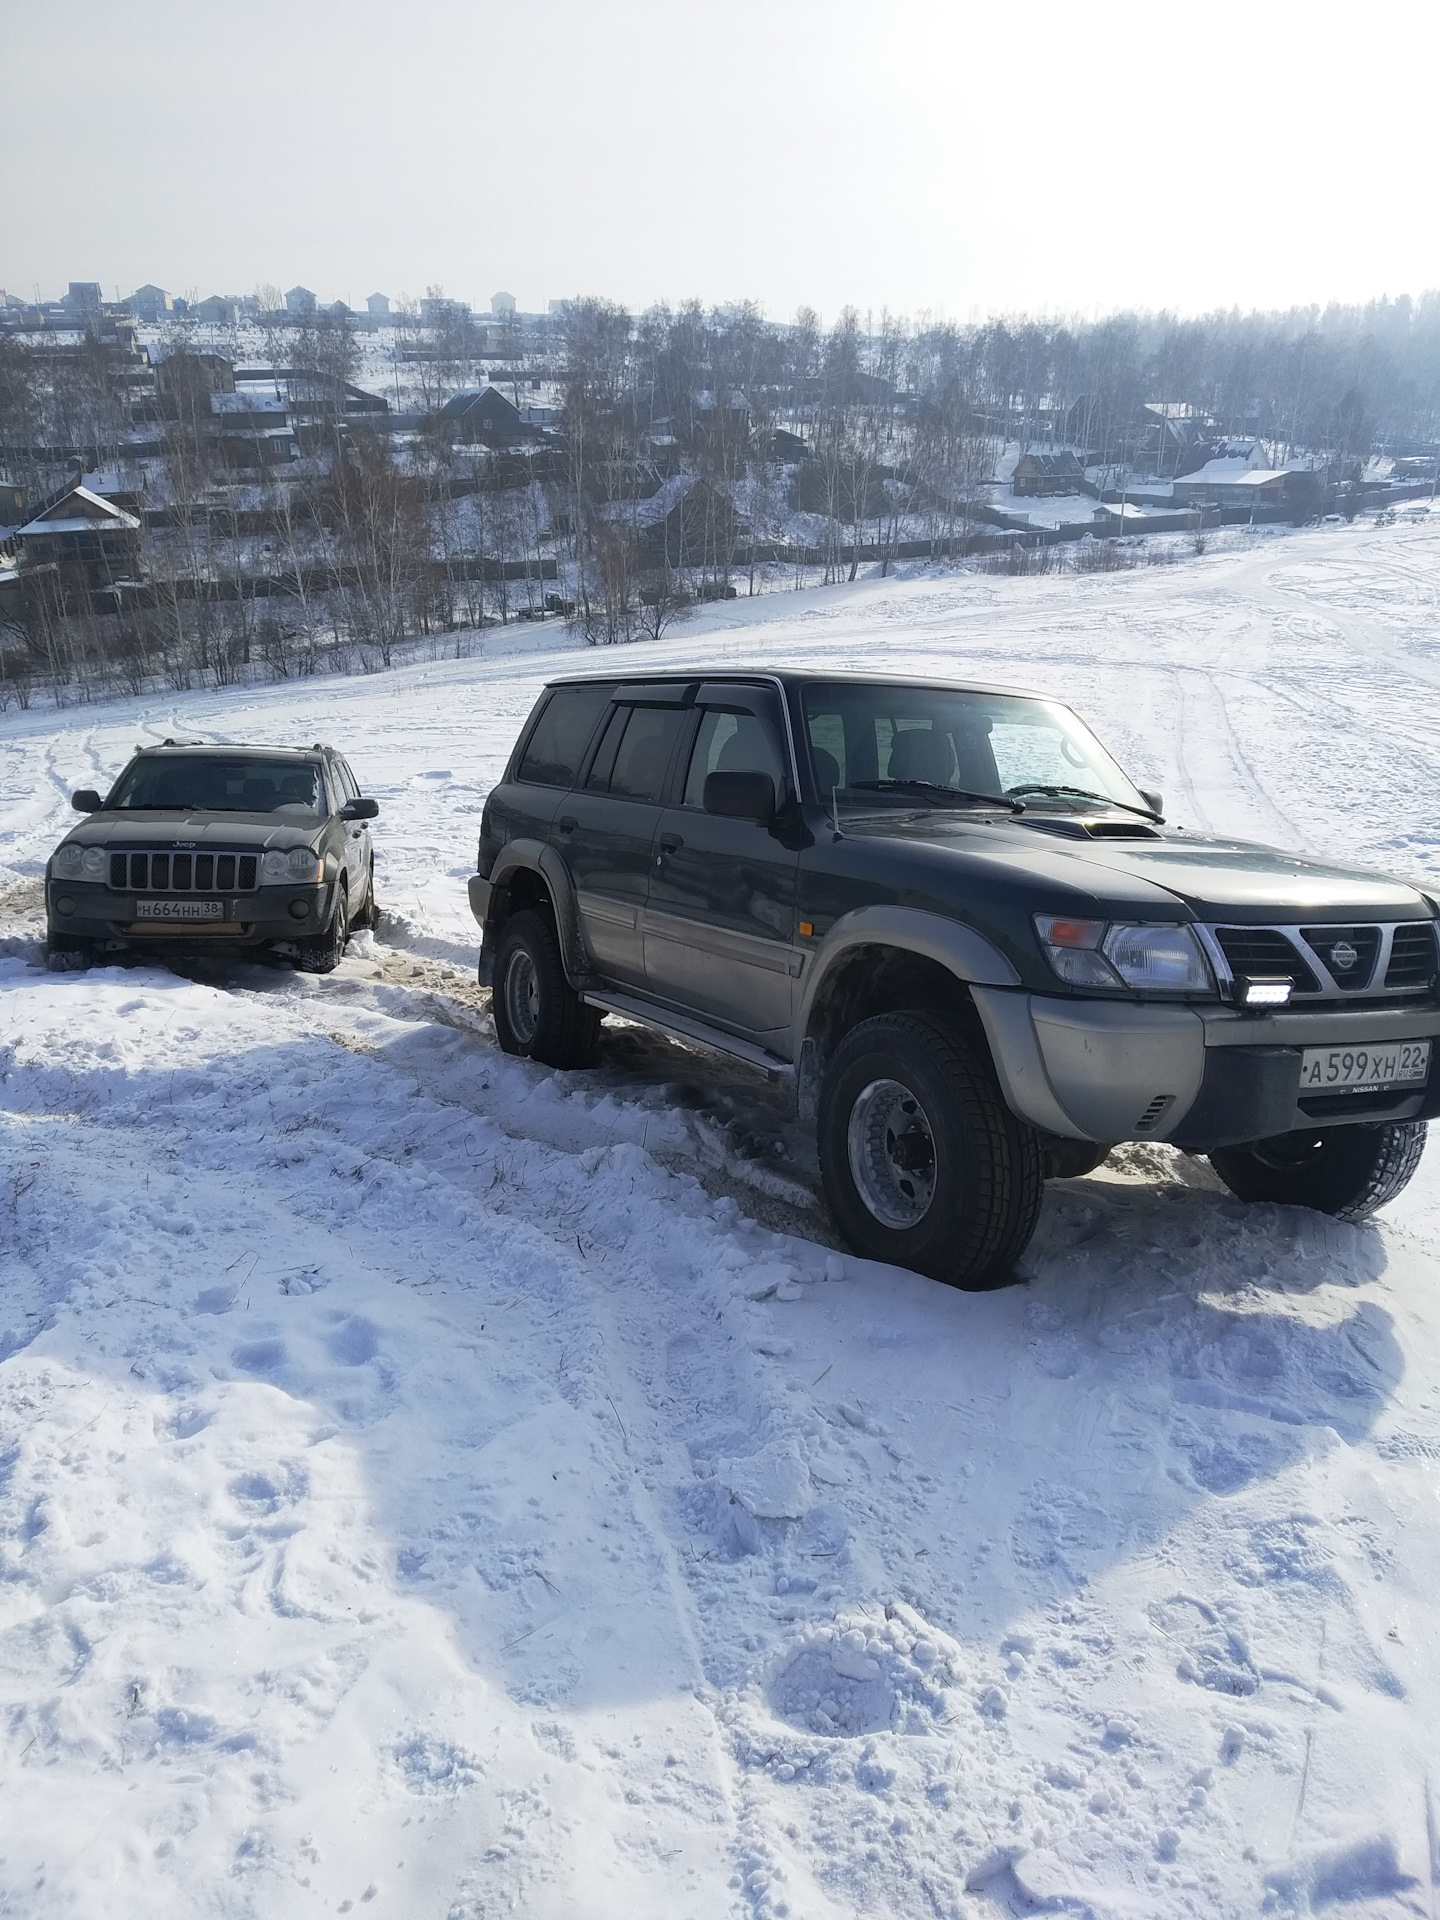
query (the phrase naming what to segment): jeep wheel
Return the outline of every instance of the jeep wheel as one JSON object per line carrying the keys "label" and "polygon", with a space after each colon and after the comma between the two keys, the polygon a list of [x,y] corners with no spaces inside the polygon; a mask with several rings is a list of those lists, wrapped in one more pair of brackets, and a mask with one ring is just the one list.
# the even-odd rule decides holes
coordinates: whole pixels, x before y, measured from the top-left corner
{"label": "jeep wheel", "polygon": [[984,1052],[956,1020],[919,1011],[877,1016],[858,1025],[838,1044],[822,1082],[817,1130],[821,1170],[829,1206],[848,1244],[866,1257],[905,1266],[965,1290],[986,1290],[1012,1281],[1012,1265],[1033,1234],[1042,1198],[1043,1164],[1039,1137],[1007,1110]]}
{"label": "jeep wheel", "polygon": [[566,981],[558,940],[549,914],[531,907],[514,913],[505,922],[497,943],[493,973],[492,1008],[497,1038],[503,1051],[559,1069],[577,1069],[593,1065],[597,1051],[602,1012],[585,1004]]}
{"label": "jeep wheel", "polygon": [[374,861],[372,856],[368,870],[364,902],[352,921],[352,926],[357,929],[374,931],[377,927],[379,916],[375,887]]}
{"label": "jeep wheel", "polygon": [[1397,1196],[1408,1183],[1423,1156],[1427,1123],[1419,1121],[1300,1130],[1248,1145],[1213,1150],[1208,1157],[1215,1172],[1234,1195],[1246,1201],[1264,1201],[1303,1206],[1349,1221],[1361,1221]]}
{"label": "jeep wheel", "polygon": [[91,965],[96,956],[95,942],[87,938],[56,932],[53,928],[47,930],[46,961],[48,969],[53,972],[81,971]]}
{"label": "jeep wheel", "polygon": [[298,970],[313,974],[327,974],[335,970],[343,956],[349,935],[348,901],[346,887],[343,879],[338,886],[335,906],[329,926],[319,934],[298,941]]}

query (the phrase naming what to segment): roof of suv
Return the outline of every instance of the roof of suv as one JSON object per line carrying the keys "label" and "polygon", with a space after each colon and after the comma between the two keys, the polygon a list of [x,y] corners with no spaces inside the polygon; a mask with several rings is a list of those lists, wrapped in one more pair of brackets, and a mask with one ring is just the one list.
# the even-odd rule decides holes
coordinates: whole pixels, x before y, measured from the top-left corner
{"label": "roof of suv", "polygon": [[261,758],[292,757],[309,761],[336,751],[326,743],[315,743],[309,747],[271,746],[167,739],[163,742],[136,746],[137,755],[165,754],[202,756],[220,754],[230,757],[250,757]]}
{"label": "roof of suv", "polygon": [[742,683],[767,680],[789,687],[816,684],[923,686],[939,690],[989,694],[1003,694],[1030,699],[1050,699],[1056,697],[1035,688],[1018,687],[1010,684],[941,679],[930,675],[768,667],[748,669],[733,667],[711,669],[698,667],[685,670],[615,673],[590,672],[546,681],[548,687],[597,684],[652,685],[729,682]]}

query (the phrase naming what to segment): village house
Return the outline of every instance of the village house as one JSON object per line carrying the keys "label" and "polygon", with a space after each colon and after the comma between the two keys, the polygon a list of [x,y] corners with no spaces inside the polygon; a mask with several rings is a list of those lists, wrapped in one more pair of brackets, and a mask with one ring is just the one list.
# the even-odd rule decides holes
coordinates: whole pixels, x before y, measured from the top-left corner
{"label": "village house", "polygon": [[166,290],[148,282],[134,291],[125,303],[136,318],[150,324],[155,324],[172,312],[172,297]]}
{"label": "village house", "polygon": [[299,318],[313,317],[317,307],[317,297],[312,291],[298,284],[283,295],[286,314]]}
{"label": "village house", "polygon": [[75,486],[17,530],[14,538],[21,555],[21,572],[28,588],[41,593],[58,611],[84,611],[105,603],[119,583],[136,579],[140,568],[140,518],[83,486]]}
{"label": "village house", "polygon": [[1012,491],[1018,496],[1039,497],[1076,493],[1084,489],[1085,471],[1078,456],[1071,450],[1055,452],[1026,452],[1019,457],[1012,476]]}
{"label": "village house", "polygon": [[439,418],[453,425],[456,438],[463,442],[498,447],[514,446],[526,440],[538,437],[538,430],[526,426],[519,410],[494,386],[461,389],[441,408]]}

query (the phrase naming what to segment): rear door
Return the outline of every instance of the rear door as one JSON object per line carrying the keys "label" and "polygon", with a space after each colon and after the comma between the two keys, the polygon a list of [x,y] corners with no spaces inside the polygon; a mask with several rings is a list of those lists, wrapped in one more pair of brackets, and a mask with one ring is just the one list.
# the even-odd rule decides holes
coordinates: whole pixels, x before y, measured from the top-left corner
{"label": "rear door", "polygon": [[552,838],[572,875],[584,939],[599,972],[619,985],[645,986],[642,926],[649,885],[652,852],[671,766],[691,716],[684,705],[685,686],[619,688],[582,783],[566,796],[555,819]]}
{"label": "rear door", "polygon": [[659,823],[645,917],[645,964],[650,991],[670,1003],[760,1034],[789,1026],[800,961],[796,923],[798,847],[784,844],[784,827],[708,814],[703,809],[704,780],[711,772],[763,772],[774,781],[778,809],[786,809],[795,796],[788,741],[777,693],[771,688],[702,684],[678,804],[666,809]]}

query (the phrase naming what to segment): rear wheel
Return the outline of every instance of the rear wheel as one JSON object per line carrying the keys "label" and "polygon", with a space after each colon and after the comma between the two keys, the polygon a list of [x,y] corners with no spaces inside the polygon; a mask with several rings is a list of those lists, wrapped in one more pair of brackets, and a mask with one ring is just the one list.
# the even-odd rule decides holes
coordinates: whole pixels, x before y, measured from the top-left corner
{"label": "rear wheel", "polygon": [[1215,1171],[1230,1190],[1240,1199],[1304,1206],[1348,1221],[1362,1220],[1396,1197],[1410,1181],[1423,1155],[1426,1137],[1425,1121],[1300,1130],[1244,1146],[1216,1149],[1208,1156]]}
{"label": "rear wheel", "polygon": [[514,912],[505,922],[497,942],[493,973],[492,1008],[497,1038],[503,1051],[561,1069],[578,1069],[593,1065],[597,1051],[602,1012],[585,1004],[566,979],[558,941],[550,914],[535,907]]}
{"label": "rear wheel", "polygon": [[1043,1194],[1043,1160],[1038,1136],[1006,1108],[984,1050],[957,1019],[920,1012],[881,1015],[859,1024],[837,1046],[822,1083],[817,1130],[822,1177],[832,1211],[848,1243],[864,1256],[905,1266],[965,1290],[985,1290],[1013,1280],[1012,1267],[1033,1233]]}
{"label": "rear wheel", "polygon": [[349,933],[348,902],[346,885],[342,879],[337,888],[336,902],[329,925],[322,933],[299,940],[298,970],[314,974],[327,974],[335,969],[343,956]]}

